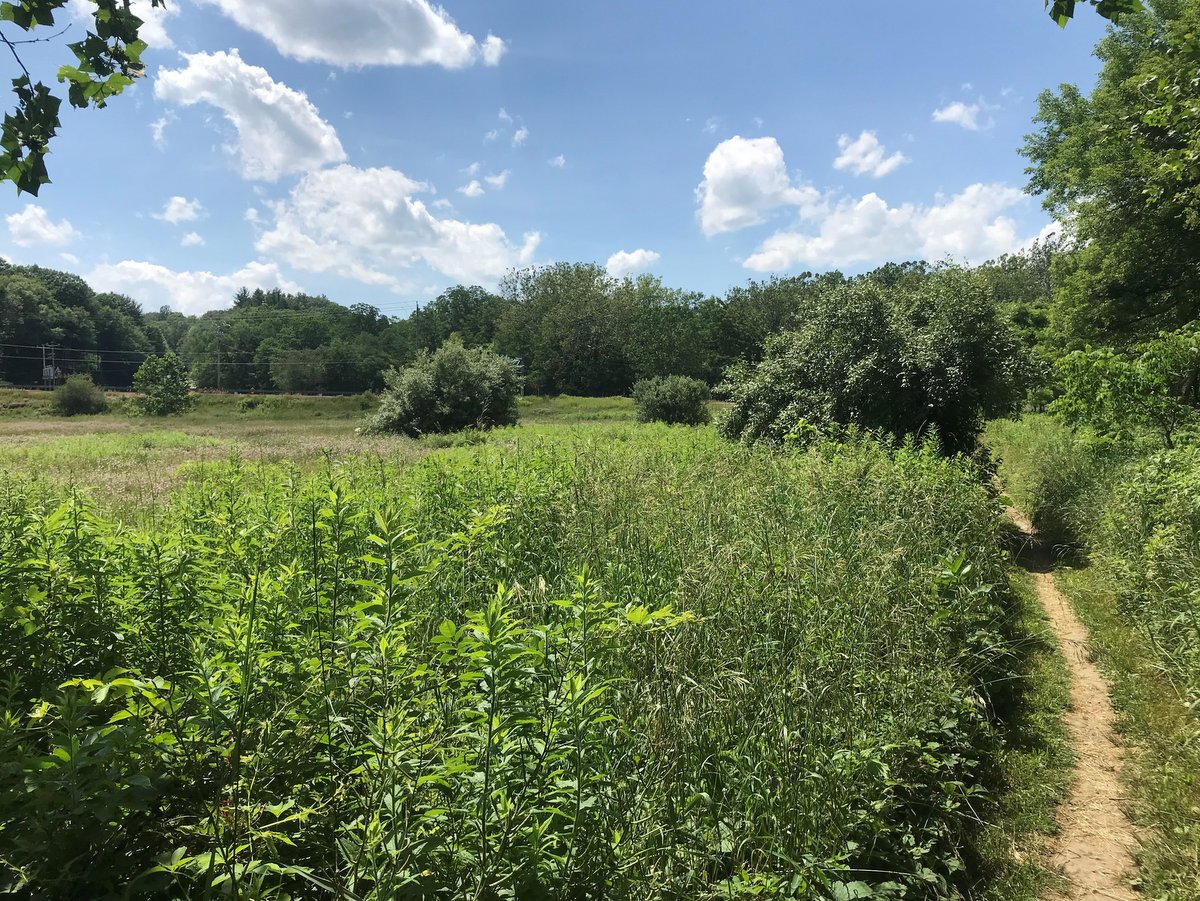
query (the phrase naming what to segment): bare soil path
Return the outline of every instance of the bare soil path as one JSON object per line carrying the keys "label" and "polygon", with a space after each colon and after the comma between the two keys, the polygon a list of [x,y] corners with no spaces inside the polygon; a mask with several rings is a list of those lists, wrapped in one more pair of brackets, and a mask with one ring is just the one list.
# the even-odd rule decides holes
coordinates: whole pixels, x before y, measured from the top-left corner
{"label": "bare soil path", "polygon": [[1053,848],[1052,865],[1064,875],[1067,889],[1057,897],[1069,901],[1137,901],[1139,896],[1130,885],[1135,872],[1134,856],[1138,846],[1135,829],[1125,809],[1126,791],[1120,777],[1125,753],[1114,729],[1115,719],[1107,684],[1087,653],[1088,632],[1055,584],[1050,550],[1042,545],[1031,522],[1022,513],[1010,508],[1007,515],[1026,535],[1026,547],[1021,563],[1034,575],[1038,598],[1056,635],[1071,676],[1071,706],[1064,717],[1077,758],[1072,789],[1059,811],[1059,834]]}

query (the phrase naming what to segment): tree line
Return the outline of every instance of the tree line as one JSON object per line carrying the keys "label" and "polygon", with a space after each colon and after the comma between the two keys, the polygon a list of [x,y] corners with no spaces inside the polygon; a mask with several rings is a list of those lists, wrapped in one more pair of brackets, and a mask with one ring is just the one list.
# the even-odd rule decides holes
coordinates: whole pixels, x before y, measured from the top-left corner
{"label": "tree line", "polygon": [[[149,355],[173,351],[184,361],[197,388],[233,391],[354,392],[381,389],[385,370],[411,362],[421,350],[433,351],[455,336],[467,347],[488,347],[520,361],[526,391],[597,396],[628,394],[637,380],[681,374],[716,386],[731,365],[758,363],[769,336],[796,326],[807,308],[836,288],[864,279],[884,285],[925,275],[937,268],[921,262],[885,265],[865,275],[848,276],[836,271],[749,282],[716,297],[669,287],[656,276],[616,279],[595,263],[564,263],[512,272],[494,292],[477,286],[454,286],[405,317],[389,317],[367,304],[342,305],[329,299],[274,290],[241,290],[228,308],[190,317],[166,308],[143,314],[134,298],[95,292],[77,275],[49,269],[0,264],[0,380],[13,384],[35,384],[41,379],[42,345],[55,345],[55,359],[64,374],[87,373],[105,387],[129,387],[137,367]],[[1040,248],[982,267],[977,271],[1007,308],[1037,310],[1047,305],[1049,254]]]}

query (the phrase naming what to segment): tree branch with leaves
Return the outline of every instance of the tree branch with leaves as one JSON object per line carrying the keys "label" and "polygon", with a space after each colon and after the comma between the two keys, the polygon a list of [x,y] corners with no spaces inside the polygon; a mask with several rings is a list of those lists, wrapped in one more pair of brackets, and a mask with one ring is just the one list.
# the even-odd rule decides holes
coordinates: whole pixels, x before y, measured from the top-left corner
{"label": "tree branch with leaves", "polygon": [[[42,37],[41,30],[55,28],[55,14],[63,10],[69,0],[22,0],[0,3],[0,42],[6,46],[20,73],[12,82],[17,101],[13,111],[5,115],[0,140],[0,179],[14,182],[19,192],[37,195],[40,187],[50,181],[45,158],[61,124],[59,114],[63,99],[30,73],[18,48],[23,45],[50,41],[66,33],[69,27]],[[138,36],[143,21],[131,11],[129,0],[90,0],[96,5],[85,38],[67,44],[76,61],[61,66],[57,73],[58,83],[67,85],[67,99],[74,108],[103,107],[145,72],[140,58],[147,45]],[[151,0],[152,8],[165,4],[165,0]],[[14,38],[14,29],[30,36]]]}

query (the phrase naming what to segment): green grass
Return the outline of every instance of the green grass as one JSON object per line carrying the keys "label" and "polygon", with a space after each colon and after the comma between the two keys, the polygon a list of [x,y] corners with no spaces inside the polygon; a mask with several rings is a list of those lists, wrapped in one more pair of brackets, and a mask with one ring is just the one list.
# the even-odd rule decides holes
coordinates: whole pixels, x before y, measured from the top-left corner
{"label": "green grass", "polygon": [[0,479],[0,669],[6,673],[0,734],[0,867],[31,896],[106,896],[134,886],[158,897],[205,897],[236,885],[239,898],[313,895],[319,885],[363,897],[718,899],[749,895],[806,899],[946,897],[953,886],[979,896],[978,879],[1032,819],[1033,801],[1002,809],[990,838],[975,821],[993,806],[996,772],[1044,774],[1036,746],[1009,745],[999,712],[1028,671],[1000,552],[996,511],[970,470],[922,449],[885,450],[866,441],[779,455],[721,443],[710,430],[618,423],[496,432],[482,445],[445,448],[416,459],[373,454],[323,458],[307,471],[289,463],[203,462],[178,486],[151,528],[117,520],[77,498],[57,507],[49,484]]}
{"label": "green grass", "polygon": [[980,847],[987,880],[977,888],[980,901],[1040,901],[1063,887],[1059,876],[1047,866],[1050,843],[1057,832],[1057,808],[1069,789],[1074,758],[1063,716],[1070,703],[1070,676],[1037,598],[1031,575],[1015,569],[1010,572],[1018,598],[1015,631],[1020,662],[1014,667],[1015,683],[1007,712],[1004,745],[997,759],[994,777],[997,801],[980,836]]}
{"label": "green grass", "polygon": [[1142,632],[1132,629],[1119,613],[1111,582],[1101,571],[1090,569],[1065,572],[1059,579],[1060,588],[1068,595],[1090,632],[1090,648],[1111,686],[1114,704],[1119,713],[1119,730],[1134,751],[1125,776],[1133,792],[1135,818],[1141,829],[1142,849],[1138,859],[1142,894],[1156,901],[1193,901],[1200,896],[1200,724],[1195,715],[1195,707],[1172,680],[1165,677],[1157,655]]}

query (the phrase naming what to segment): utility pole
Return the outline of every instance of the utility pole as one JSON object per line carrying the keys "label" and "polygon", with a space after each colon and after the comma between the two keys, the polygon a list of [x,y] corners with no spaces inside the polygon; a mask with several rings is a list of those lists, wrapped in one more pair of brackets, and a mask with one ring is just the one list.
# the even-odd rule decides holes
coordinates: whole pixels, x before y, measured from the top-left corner
{"label": "utility pole", "polygon": [[40,346],[42,353],[42,380],[45,387],[50,387],[56,384],[58,379],[61,374],[57,366],[56,357],[57,344],[44,344]]}

